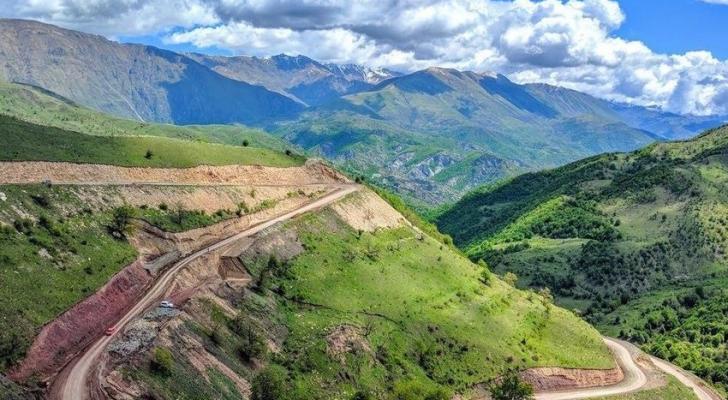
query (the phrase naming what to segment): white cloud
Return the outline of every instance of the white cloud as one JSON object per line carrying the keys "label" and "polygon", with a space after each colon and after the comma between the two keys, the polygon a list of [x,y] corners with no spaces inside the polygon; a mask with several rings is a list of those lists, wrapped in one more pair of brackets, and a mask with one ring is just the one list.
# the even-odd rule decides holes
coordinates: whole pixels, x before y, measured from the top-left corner
{"label": "white cloud", "polygon": [[[520,82],[543,82],[574,88],[603,98],[643,105],[657,105],[671,111],[700,114],[728,113],[728,64],[703,51],[680,54],[658,54],[640,42],[619,38],[613,33],[626,19],[616,0],[407,0],[362,0],[355,2],[335,0],[24,0],[10,4],[16,16],[37,18],[66,26],[113,36],[118,35],[161,33],[168,43],[190,43],[201,48],[216,46],[249,55],[302,54],[327,62],[350,62],[408,70],[435,65],[480,71],[489,70],[505,73]],[[702,0],[713,3],[728,4],[728,0]]]}
{"label": "white cloud", "polygon": [[706,3],[722,5],[728,5],[728,0],[699,0]]}

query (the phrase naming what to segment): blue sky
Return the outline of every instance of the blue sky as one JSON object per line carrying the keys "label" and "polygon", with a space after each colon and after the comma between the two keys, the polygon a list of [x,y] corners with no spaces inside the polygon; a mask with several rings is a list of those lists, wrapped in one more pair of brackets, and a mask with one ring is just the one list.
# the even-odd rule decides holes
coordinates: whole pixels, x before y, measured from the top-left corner
{"label": "blue sky", "polygon": [[570,88],[613,101],[650,106],[685,114],[728,114],[728,0],[287,0],[0,0],[0,16],[34,19],[126,42],[139,42],[182,52],[195,51],[211,54],[261,56],[280,54],[305,55],[323,62],[363,64],[372,67],[384,67],[406,72],[436,66],[483,72],[501,72],[518,83],[541,82]]}
{"label": "blue sky", "polygon": [[717,57],[723,60],[728,59],[728,5],[711,4],[696,0],[619,0],[620,5],[626,16],[623,26],[614,33],[626,39],[644,41],[653,51],[664,53],[682,53],[692,50],[709,50]]}

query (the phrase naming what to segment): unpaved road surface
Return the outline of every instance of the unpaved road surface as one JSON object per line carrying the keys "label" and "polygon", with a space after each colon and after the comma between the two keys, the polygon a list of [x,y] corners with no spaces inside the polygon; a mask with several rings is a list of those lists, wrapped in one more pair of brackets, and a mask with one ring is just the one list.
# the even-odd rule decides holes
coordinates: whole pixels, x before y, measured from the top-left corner
{"label": "unpaved road surface", "polygon": [[92,185],[119,185],[142,184],[171,185],[267,185],[271,184],[293,186],[328,183],[349,183],[346,177],[318,162],[310,161],[303,166],[295,167],[272,167],[249,165],[201,166],[186,168],[159,168],[127,167],[93,164],[78,164],[63,162],[54,162],[32,161],[12,162],[0,161],[0,184],[30,184],[48,181],[55,184]]}
{"label": "unpaved road surface", "polygon": [[[614,385],[552,392],[542,392],[535,395],[535,400],[572,400],[626,394],[640,390],[649,383],[647,375],[635,361],[632,354],[623,344],[616,340],[605,338],[603,339],[614,355],[617,362],[622,369],[625,377],[620,383]],[[692,389],[699,400],[723,400],[698,379],[665,361],[654,357],[650,357],[655,367],[665,373],[673,376],[683,384]]]}
{"label": "unpaved road surface", "polygon": [[681,383],[690,388],[694,391],[699,400],[722,400],[722,397],[720,396],[713,390],[708,387],[701,381],[695,377],[679,368],[663,360],[650,356],[651,360],[655,366],[667,374],[671,375],[678,379]]}
{"label": "unpaved road surface", "polygon": [[175,278],[176,274],[192,261],[213,251],[228,245],[244,237],[250,236],[280,222],[288,220],[300,215],[326,206],[360,189],[355,185],[340,185],[340,187],[328,194],[297,209],[270,219],[194,253],[179,261],[163,274],[149,290],[115,326],[116,330],[112,336],[104,336],[88,347],[81,357],[73,365],[68,373],[58,376],[63,381],[54,383],[60,388],[58,397],[62,400],[84,400],[89,398],[89,385],[87,381],[90,373],[94,368],[99,357],[107,346],[119,332],[123,331],[124,326],[158,301]]}

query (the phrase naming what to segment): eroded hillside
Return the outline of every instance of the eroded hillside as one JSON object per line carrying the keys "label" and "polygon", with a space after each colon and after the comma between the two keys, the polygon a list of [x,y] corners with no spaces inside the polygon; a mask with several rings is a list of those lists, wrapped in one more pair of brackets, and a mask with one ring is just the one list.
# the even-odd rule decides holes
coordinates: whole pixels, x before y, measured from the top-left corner
{"label": "eroded hillside", "polygon": [[[440,396],[471,392],[477,385],[511,367],[521,369],[548,366],[609,370],[615,364],[596,331],[570,313],[554,306],[539,294],[518,291],[415,227],[375,193],[353,184],[320,164],[284,169],[259,167],[237,170],[232,181],[220,180],[231,167],[181,170],[175,172],[99,166],[93,174],[68,172],[88,167],[76,164],[4,163],[1,208],[3,252],[8,268],[3,269],[3,345],[3,369],[15,379],[34,388],[50,382],[49,396],[64,398],[80,366],[102,375],[90,374],[82,388],[95,396],[117,398],[157,397],[244,398],[268,384],[278,384],[288,398],[327,398],[369,393],[381,399],[409,389]],[[95,356],[85,361],[96,345],[81,351],[100,337],[108,341]],[[125,322],[112,337],[102,334],[120,318]],[[155,307],[162,298],[174,302],[175,309]],[[567,343],[560,339],[566,331],[572,339]],[[585,385],[576,378],[565,385]],[[300,178],[298,182],[286,180],[285,174]],[[29,173],[31,165],[44,172]],[[202,180],[184,180],[189,174]],[[30,183],[49,178],[51,183]]]}

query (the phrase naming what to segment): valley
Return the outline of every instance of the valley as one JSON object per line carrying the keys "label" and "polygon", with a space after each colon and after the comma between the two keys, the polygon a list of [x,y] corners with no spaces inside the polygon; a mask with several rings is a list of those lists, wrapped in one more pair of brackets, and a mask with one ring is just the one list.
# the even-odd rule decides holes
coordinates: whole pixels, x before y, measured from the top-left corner
{"label": "valley", "polygon": [[725,385],[725,342],[723,338],[726,322],[721,308],[725,298],[725,248],[723,219],[726,127],[709,131],[692,140],[652,145],[635,153],[603,155],[545,172],[525,175],[471,194],[438,217],[438,225],[445,233],[450,233],[472,259],[485,259],[495,270],[516,272],[523,286],[552,288],[559,304],[576,310],[606,333],[635,341],[653,354],[667,358],[720,385]]}

